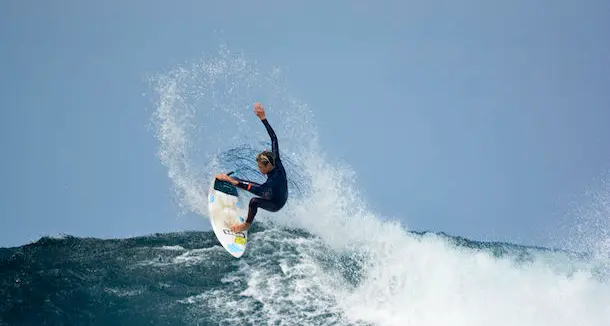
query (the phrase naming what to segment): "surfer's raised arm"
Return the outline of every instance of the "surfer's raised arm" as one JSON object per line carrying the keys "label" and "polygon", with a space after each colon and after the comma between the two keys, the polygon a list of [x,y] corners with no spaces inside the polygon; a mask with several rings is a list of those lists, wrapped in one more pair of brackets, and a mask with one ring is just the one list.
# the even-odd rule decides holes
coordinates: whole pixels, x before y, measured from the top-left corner
{"label": "surfer's raised arm", "polygon": [[266,118],[266,114],[265,113],[264,108],[258,101],[254,106],[254,112],[264,125],[271,139],[272,151],[275,156],[275,161],[280,161],[279,153],[279,149],[277,137],[274,131]]}

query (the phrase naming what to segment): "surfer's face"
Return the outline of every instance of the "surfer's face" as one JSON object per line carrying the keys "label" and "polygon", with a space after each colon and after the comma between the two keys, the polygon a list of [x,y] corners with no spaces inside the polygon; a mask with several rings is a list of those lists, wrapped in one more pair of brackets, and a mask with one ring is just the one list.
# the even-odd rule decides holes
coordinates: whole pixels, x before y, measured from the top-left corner
{"label": "surfer's face", "polygon": [[259,162],[261,161],[257,162],[259,171],[263,174],[266,174],[271,171],[273,167],[270,163],[266,162]]}

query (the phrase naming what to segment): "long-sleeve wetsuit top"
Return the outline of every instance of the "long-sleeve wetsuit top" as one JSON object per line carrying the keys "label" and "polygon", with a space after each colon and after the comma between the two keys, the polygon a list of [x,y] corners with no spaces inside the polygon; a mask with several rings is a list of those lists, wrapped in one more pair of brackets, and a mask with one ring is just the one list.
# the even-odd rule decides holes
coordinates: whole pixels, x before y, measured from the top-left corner
{"label": "long-sleeve wetsuit top", "polygon": [[287,176],[283,165],[280,156],[277,138],[272,128],[266,119],[260,120],[262,121],[271,139],[272,151],[275,156],[274,168],[267,174],[267,181],[261,185],[250,181],[242,180],[236,177],[235,179],[239,181],[237,187],[244,189],[262,198],[270,200],[279,206],[283,206],[287,200],[288,196]]}

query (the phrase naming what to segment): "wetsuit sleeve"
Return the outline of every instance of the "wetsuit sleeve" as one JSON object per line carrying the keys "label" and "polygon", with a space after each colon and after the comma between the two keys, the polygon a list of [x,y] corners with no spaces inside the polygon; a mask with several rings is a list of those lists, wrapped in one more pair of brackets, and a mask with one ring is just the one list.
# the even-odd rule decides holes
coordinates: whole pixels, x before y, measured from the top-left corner
{"label": "wetsuit sleeve", "polygon": [[274,131],[267,120],[268,119],[264,119],[260,121],[262,121],[271,139],[272,147],[272,152],[274,153],[276,161],[280,160],[279,151],[278,141],[276,135]]}
{"label": "wetsuit sleeve", "polygon": [[237,187],[243,189],[252,193],[255,195],[262,197],[260,198],[270,199],[272,194],[272,189],[270,185],[264,184],[262,185],[257,183],[236,178],[233,178],[238,181]]}
{"label": "wetsuit sleeve", "polygon": [[252,185],[254,188],[254,186],[258,186],[258,187],[262,186],[262,185],[255,182],[242,179],[234,177],[232,178],[236,180],[240,183],[236,186],[241,187],[242,183],[243,185],[244,183],[247,188],[248,184]]}

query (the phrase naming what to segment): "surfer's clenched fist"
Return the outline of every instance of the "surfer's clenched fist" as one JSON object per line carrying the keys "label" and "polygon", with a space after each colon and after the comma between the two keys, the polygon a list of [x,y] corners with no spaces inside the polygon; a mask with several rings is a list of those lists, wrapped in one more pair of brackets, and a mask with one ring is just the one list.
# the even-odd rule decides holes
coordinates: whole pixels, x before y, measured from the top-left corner
{"label": "surfer's clenched fist", "polygon": [[264,108],[260,103],[261,102],[258,102],[254,104],[254,112],[256,115],[260,120],[264,120],[266,118]]}

